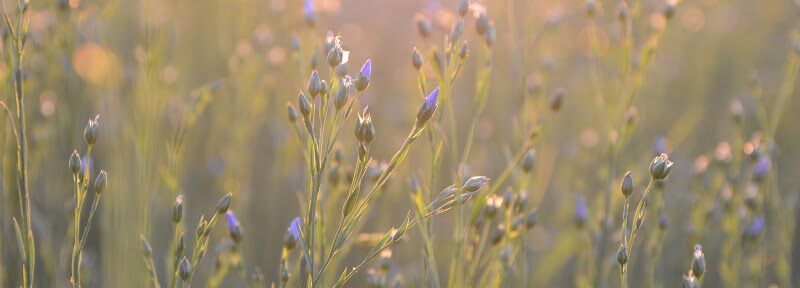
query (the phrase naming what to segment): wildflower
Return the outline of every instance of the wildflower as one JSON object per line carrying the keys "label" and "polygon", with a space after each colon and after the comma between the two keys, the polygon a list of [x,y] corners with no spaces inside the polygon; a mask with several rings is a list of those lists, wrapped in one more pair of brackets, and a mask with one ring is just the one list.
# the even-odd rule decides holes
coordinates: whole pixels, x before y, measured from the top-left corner
{"label": "wildflower", "polygon": [[236,242],[240,242],[242,234],[241,228],[239,222],[231,209],[226,212],[227,226],[228,224],[228,230],[230,234],[232,239]]}
{"label": "wildflower", "polygon": [[332,48],[328,51],[327,58],[328,62],[331,67],[335,67],[338,65],[346,63],[349,57],[349,51],[344,51],[341,46],[341,41],[338,37],[334,39]]}
{"label": "wildflower", "polygon": [[82,166],[80,156],[77,151],[73,151],[68,162],[68,166],[73,175],[77,175],[80,171]]}
{"label": "wildflower", "polygon": [[309,93],[312,97],[315,97],[319,95],[322,89],[321,88],[321,82],[317,71],[313,71],[310,77],[308,82],[307,89]]}
{"label": "wildflower", "polygon": [[216,209],[218,214],[222,214],[228,211],[231,202],[232,194],[229,192],[219,200]]}
{"label": "wildflower", "polygon": [[694,251],[691,272],[698,278],[702,278],[705,270],[706,266],[705,260],[701,244],[694,245]]}
{"label": "wildflower", "polygon": [[635,183],[631,171],[628,171],[624,176],[620,188],[624,196],[627,197],[631,195],[633,191]]}
{"label": "wildflower", "polygon": [[421,125],[428,121],[433,115],[436,110],[438,105],[439,91],[439,87],[436,87],[426,98],[419,108],[417,114],[417,122]]}
{"label": "wildflower", "polygon": [[536,160],[536,155],[535,150],[531,148],[526,153],[522,160],[521,167],[524,172],[529,173],[533,170]]}
{"label": "wildflower", "polygon": [[421,67],[423,63],[423,59],[416,47],[414,47],[412,53],[412,65],[415,69],[419,70]]}
{"label": "wildflower", "polygon": [[662,135],[659,135],[654,138],[652,145],[652,151],[654,156],[656,156],[667,152],[667,142],[666,138]]}
{"label": "wildflower", "polygon": [[625,265],[627,263],[628,259],[628,253],[627,249],[625,245],[621,245],[616,255],[618,263],[621,265]]}
{"label": "wildflower", "polygon": [[187,281],[190,277],[192,273],[192,269],[191,265],[186,257],[184,256],[181,260],[180,264],[179,265],[179,275],[183,281]]}
{"label": "wildflower", "polygon": [[758,182],[762,182],[767,175],[771,168],[772,164],[770,158],[766,156],[760,157],[753,171],[753,181]]}
{"label": "wildflower", "polygon": [[658,180],[665,179],[669,174],[671,170],[674,163],[670,161],[667,154],[663,153],[662,154],[654,158],[650,165],[650,173],[654,180]]}
{"label": "wildflower", "polygon": [[588,209],[586,201],[584,196],[580,195],[575,199],[574,220],[578,228],[582,228],[588,218]]}
{"label": "wildflower", "polygon": [[371,116],[368,112],[367,114],[366,109],[358,115],[358,121],[355,126],[355,135],[358,140],[363,143],[367,144],[373,142],[375,135],[375,131],[374,126],[372,123]]}
{"label": "wildflower", "polygon": [[313,5],[313,0],[305,0],[304,5],[304,16],[306,24],[310,27],[314,27],[317,22],[317,15],[315,12],[314,3]]}
{"label": "wildflower", "polygon": [[294,248],[296,244],[300,237],[300,227],[302,224],[300,217],[295,217],[290,223],[290,225],[284,237],[284,245],[285,249],[290,250]]}
{"label": "wildflower", "polygon": [[172,215],[173,224],[174,223],[178,223],[182,220],[183,212],[183,196],[179,194],[176,198],[176,202],[173,208]]}
{"label": "wildflower", "polygon": [[105,191],[105,190],[107,186],[107,173],[105,170],[101,170],[97,177],[96,178],[94,184],[94,189],[96,194],[100,194]]}
{"label": "wildflower", "polygon": [[356,77],[355,86],[356,90],[360,92],[364,90],[369,86],[371,73],[371,60],[368,59],[363,65],[357,78]]}
{"label": "wildflower", "polygon": [[99,115],[96,115],[94,119],[89,119],[87,126],[85,127],[84,134],[84,139],[87,144],[90,145],[94,144],[96,141],[99,128]]}
{"label": "wildflower", "polygon": [[765,225],[764,218],[759,216],[752,220],[749,225],[747,225],[743,234],[744,238],[749,240],[753,240],[757,238],[759,234],[763,231]]}

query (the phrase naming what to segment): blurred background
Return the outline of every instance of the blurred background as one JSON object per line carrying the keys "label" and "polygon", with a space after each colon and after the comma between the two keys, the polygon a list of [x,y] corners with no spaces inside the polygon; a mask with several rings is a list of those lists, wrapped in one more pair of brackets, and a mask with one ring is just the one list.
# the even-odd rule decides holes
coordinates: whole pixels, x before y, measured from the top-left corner
{"label": "blurred background", "polygon": [[[441,43],[457,19],[457,0],[401,0],[397,1],[313,0],[320,21],[311,29],[304,21],[302,0],[56,0],[30,2],[30,40],[23,63],[27,101],[32,219],[38,250],[37,282],[43,287],[65,287],[68,240],[64,239],[71,214],[71,179],[66,164],[72,150],[85,151],[82,133],[88,119],[100,114],[101,132],[92,154],[90,170],[108,169],[110,182],[88,242],[84,260],[86,287],[143,287],[147,283],[138,236],[150,238],[155,255],[167,255],[172,235],[171,208],[178,194],[184,194],[186,231],[193,231],[201,214],[210,214],[218,198],[230,191],[244,232],[244,266],[250,272],[258,266],[270,282],[276,280],[283,235],[290,221],[302,212],[299,196],[307,182],[301,147],[286,114],[286,102],[296,102],[298,90],[305,89],[315,48],[319,50],[328,31],[342,36],[344,48],[351,52],[347,71],[354,76],[365,60],[372,59],[371,87],[361,94],[360,106],[369,106],[378,136],[371,148],[377,161],[387,161],[402,143],[421,100],[410,56],[413,46],[422,50]],[[566,91],[563,108],[551,118],[537,145],[537,168],[529,194],[541,197],[539,225],[530,232],[531,268],[538,287],[575,287],[574,274],[588,245],[573,224],[573,198],[586,197],[590,211],[586,229],[597,231],[603,214],[600,183],[593,171],[606,166],[602,154],[609,140],[601,123],[605,113],[594,103],[595,80],[604,94],[618,93],[622,80],[618,66],[623,48],[616,1],[599,0],[593,28],[583,0],[471,1],[486,8],[497,28],[487,109],[479,119],[470,163],[472,174],[497,177],[527,133],[519,126],[539,116],[522,114],[519,108],[526,97],[548,98],[560,87]],[[639,182],[646,182],[647,167],[655,151],[667,151],[676,165],[663,192],[663,207],[669,220],[655,277],[666,287],[676,287],[689,266],[694,243],[690,201],[699,189],[692,184],[696,156],[711,154],[720,142],[750,137],[757,128],[751,82],[756,72],[766,96],[777,94],[800,22],[797,6],[792,1],[688,0],[681,2],[669,23],[660,16],[667,4],[660,0],[640,0],[633,23],[634,51],[641,51],[652,30],[664,29],[635,101],[640,121],[617,162],[618,176],[631,169]],[[775,135],[776,152],[773,162],[785,209],[775,213],[793,224],[800,183],[800,135],[794,124],[800,122],[800,100],[790,97]],[[418,143],[367,217],[364,232],[383,232],[402,221],[411,206],[407,179],[414,173],[429,173],[427,144]],[[19,275],[10,217],[16,215],[15,144],[6,118],[2,117],[2,219],[4,284],[13,286]],[[466,137],[478,71],[488,52],[471,19],[464,29],[470,52],[463,74],[452,87],[460,139]],[[419,233],[412,232],[408,240],[394,248],[394,257],[408,287],[417,287],[422,272]],[[704,238],[709,268],[705,287],[721,287],[716,238]],[[446,217],[434,224],[439,258],[447,264],[452,222]],[[346,161],[352,165],[355,156],[351,122],[340,139]],[[731,120],[729,106],[736,97],[744,106],[743,137]],[[433,21],[432,41],[420,38],[414,19],[421,15]],[[0,81],[1,96],[13,110],[12,81]],[[799,269],[795,265],[780,266],[768,283]],[[0,79],[11,79],[9,57],[0,62]],[[440,172],[446,180],[457,171],[446,159]],[[214,267],[213,259],[194,268],[207,276]],[[590,29],[596,29],[598,59],[590,48]],[[622,195],[615,194],[613,217],[619,219]],[[212,235],[212,246],[227,236],[222,226]],[[646,276],[632,267],[632,288]],[[346,263],[358,261],[366,249],[355,251]],[[422,71],[433,77],[429,53]],[[610,284],[617,285],[616,268],[611,261]],[[350,287],[364,287],[363,279],[356,277]],[[232,277],[229,287],[240,287],[242,281]],[[206,277],[197,277],[195,284],[205,288]],[[165,270],[166,260],[156,258],[156,266]],[[592,61],[599,61],[596,75]],[[8,56],[8,43],[1,48]]]}

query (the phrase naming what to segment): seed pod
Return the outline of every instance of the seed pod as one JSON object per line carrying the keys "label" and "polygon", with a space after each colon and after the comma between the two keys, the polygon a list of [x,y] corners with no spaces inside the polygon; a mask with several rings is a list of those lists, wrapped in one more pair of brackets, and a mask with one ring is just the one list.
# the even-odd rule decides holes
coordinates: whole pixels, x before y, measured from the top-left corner
{"label": "seed pod", "polygon": [[220,214],[226,213],[230,206],[232,196],[233,195],[229,192],[219,200],[217,205],[216,208],[217,213]]}
{"label": "seed pod", "polygon": [[173,208],[172,215],[172,219],[173,223],[178,223],[182,220],[183,212],[183,197],[182,195],[178,195],[176,199],[176,202]]}
{"label": "seed pod", "polygon": [[77,175],[80,171],[82,165],[81,161],[80,156],[77,151],[73,151],[68,162],[68,166],[73,175]]}
{"label": "seed pod", "polygon": [[101,170],[97,177],[96,178],[94,184],[94,189],[96,194],[100,194],[104,192],[107,186],[107,173],[105,170]]}
{"label": "seed pod", "polygon": [[180,264],[179,265],[179,275],[183,281],[187,281],[190,277],[192,273],[192,269],[191,265],[186,257],[184,256],[181,260]]}
{"label": "seed pod", "polygon": [[415,69],[420,70],[423,63],[423,59],[416,47],[414,47],[412,53],[412,65]]}
{"label": "seed pod", "polygon": [[99,119],[99,115],[96,115],[94,119],[89,119],[87,126],[85,127],[84,134],[84,138],[85,142],[89,145],[93,145],[96,142],[99,129],[99,125],[98,121]]}
{"label": "seed pod", "polygon": [[635,185],[633,176],[632,175],[631,171],[629,171],[624,175],[620,188],[624,196],[627,197],[631,195],[633,191]]}
{"label": "seed pod", "polygon": [[625,265],[627,263],[628,259],[628,253],[627,249],[625,245],[621,245],[616,255],[618,263],[621,265]]}

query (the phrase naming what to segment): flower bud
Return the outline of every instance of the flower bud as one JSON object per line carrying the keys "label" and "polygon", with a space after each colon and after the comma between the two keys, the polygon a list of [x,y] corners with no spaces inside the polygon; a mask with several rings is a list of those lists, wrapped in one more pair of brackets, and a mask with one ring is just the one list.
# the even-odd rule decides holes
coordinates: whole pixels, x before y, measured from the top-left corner
{"label": "flower bud", "polygon": [[327,59],[329,64],[331,67],[335,67],[343,62],[344,56],[344,52],[341,47],[337,40],[336,43],[329,51],[327,55]]}
{"label": "flower bud", "polygon": [[233,195],[229,192],[219,200],[217,206],[216,205],[216,210],[218,214],[222,214],[226,213],[230,206],[232,196]]}
{"label": "flower bud", "polygon": [[620,188],[624,196],[627,197],[631,195],[633,191],[635,183],[634,184],[634,179],[631,172],[629,170],[624,176]]}
{"label": "flower bud", "polygon": [[300,217],[297,217],[292,220],[283,240],[284,248],[288,250],[291,250],[295,248],[298,241],[300,237],[300,227],[302,224]]}
{"label": "flower bud", "polygon": [[673,1],[667,1],[667,6],[666,6],[664,11],[664,15],[667,20],[671,19],[674,16],[676,8],[675,2],[674,4]]}
{"label": "flower bud", "polygon": [[526,220],[526,227],[529,229],[534,228],[536,224],[538,221],[538,212],[537,210],[533,210],[527,215]]}
{"label": "flower bud", "polygon": [[68,162],[68,166],[73,175],[77,175],[80,171],[82,163],[81,162],[80,156],[77,151],[73,151]]}
{"label": "flower bud", "polygon": [[191,265],[186,257],[184,256],[181,260],[180,264],[179,265],[179,275],[183,281],[187,281],[190,277],[192,273],[192,269]]}
{"label": "flower bud", "polygon": [[670,161],[667,154],[663,153],[662,154],[654,158],[650,165],[650,174],[653,179],[658,180],[665,179],[669,174],[671,170],[674,163]]}
{"label": "flower bud", "polygon": [[310,117],[311,113],[311,108],[312,110],[311,104],[308,100],[306,96],[301,92],[298,97],[299,99],[298,104],[300,111],[304,117],[304,118],[308,119]]}
{"label": "flower bud", "polygon": [[495,43],[496,39],[496,30],[493,20],[489,25],[485,35],[484,36],[484,40],[487,46],[490,47]]}
{"label": "flower bud", "polygon": [[500,224],[491,232],[489,240],[492,245],[496,245],[500,243],[500,242],[504,237],[505,233],[505,229],[503,225],[504,224]]}
{"label": "flower bud", "polygon": [[463,61],[467,56],[469,51],[468,48],[466,40],[465,42],[463,42],[459,50],[458,55],[459,59]]}
{"label": "flower bud", "polygon": [[523,159],[522,160],[521,166],[522,170],[526,173],[530,173],[533,169],[535,165],[536,159],[536,155],[535,150],[531,148],[526,153]]}
{"label": "flower bud", "polygon": [[319,87],[320,91],[319,92],[320,96],[324,97],[327,95],[328,95],[329,90],[329,86],[327,82],[325,80],[321,80],[319,83]]}
{"label": "flower bud", "polygon": [[357,78],[356,77],[355,86],[356,90],[360,92],[364,90],[369,86],[371,74],[371,60],[368,59],[363,65]]}
{"label": "flower bud", "polygon": [[379,265],[380,267],[384,272],[389,270],[392,260],[392,252],[389,248],[380,252]]}
{"label": "flower bud", "polygon": [[183,212],[183,197],[182,195],[178,195],[176,199],[176,201],[172,211],[172,219],[173,223],[178,223],[182,220]]}
{"label": "flower bud", "polygon": [[358,140],[363,143],[370,143],[374,140],[375,134],[375,130],[371,119],[371,115],[365,111],[358,115],[358,121],[355,127],[355,135]]}
{"label": "flower bud", "polygon": [[100,115],[96,115],[94,119],[89,119],[87,126],[85,127],[84,134],[84,139],[87,144],[90,145],[94,144],[96,142],[99,128],[99,122],[98,124],[99,116]]}
{"label": "flower bud", "polygon": [[317,22],[317,15],[315,12],[314,6],[313,4],[313,0],[305,0],[304,3],[304,19],[306,23],[309,27],[314,27]]}
{"label": "flower bud", "polygon": [[479,13],[478,18],[477,18],[475,23],[476,29],[478,34],[482,36],[485,35],[489,28],[490,22],[491,21],[486,10],[484,10]]}
{"label": "flower bud", "polygon": [[421,15],[417,15],[415,19],[416,24],[418,32],[423,39],[427,39],[431,33],[431,32],[433,28],[432,23],[425,17]]}
{"label": "flower bud", "polygon": [[450,35],[450,42],[453,43],[457,42],[463,33],[464,28],[464,24],[463,19],[459,19],[453,27],[453,28]]}
{"label": "flower bud", "polygon": [[415,46],[412,52],[412,66],[416,69],[418,70],[422,68],[421,67],[423,63],[423,58]]}
{"label": "flower bud", "polygon": [[334,100],[334,104],[337,110],[341,110],[344,107],[348,100],[348,90],[350,86],[350,84],[344,81],[340,81],[339,83],[339,87],[336,91],[336,92],[333,96]]}
{"label": "flower bud", "polygon": [[490,179],[484,176],[474,176],[464,182],[462,189],[468,192],[474,192],[480,190],[489,180]]}
{"label": "flower bud", "polygon": [[594,17],[596,13],[598,7],[597,2],[594,0],[587,0],[586,3],[586,7],[587,15],[590,17]]}
{"label": "flower bud", "polygon": [[105,190],[107,186],[107,173],[105,170],[101,170],[97,177],[96,178],[94,184],[94,189],[96,194],[100,194],[105,191]]}
{"label": "flower bud", "polygon": [[621,265],[625,265],[627,263],[628,259],[628,253],[627,249],[625,245],[621,245],[616,255],[618,263]]}
{"label": "flower bud", "polygon": [[692,265],[692,274],[698,278],[702,278],[705,271],[706,266],[705,259],[702,249],[701,245],[697,244],[694,248],[694,251]]}
{"label": "flower bud", "polygon": [[461,17],[465,17],[469,11],[470,1],[468,0],[460,0],[458,6],[458,10],[457,8],[458,13]]}
{"label": "flower bud", "polygon": [[287,113],[289,121],[293,123],[297,120],[299,116],[297,111],[295,107],[290,103],[287,103]]}
{"label": "flower bud", "polygon": [[417,119],[418,125],[421,125],[428,121],[432,117],[436,110],[438,106],[439,91],[439,87],[436,87],[426,98],[419,108],[417,114]]}
{"label": "flower bud", "polygon": [[697,288],[698,283],[695,277],[691,275],[686,275],[688,276],[684,276],[681,283],[681,288]]}
{"label": "flower bud", "polygon": [[320,79],[317,71],[313,71],[307,85],[307,90],[312,97],[315,97],[319,95],[321,91],[321,81]]}

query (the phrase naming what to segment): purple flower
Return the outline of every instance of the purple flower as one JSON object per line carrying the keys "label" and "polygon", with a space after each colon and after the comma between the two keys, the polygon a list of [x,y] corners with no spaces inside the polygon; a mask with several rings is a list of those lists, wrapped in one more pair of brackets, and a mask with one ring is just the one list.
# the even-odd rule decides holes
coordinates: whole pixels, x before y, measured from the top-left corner
{"label": "purple flower", "polygon": [[745,229],[743,233],[743,238],[750,240],[755,240],[758,236],[763,230],[765,226],[764,218],[760,216],[758,216],[749,223]]}
{"label": "purple flower", "polygon": [[766,176],[767,174],[771,169],[772,164],[770,158],[768,157],[761,157],[756,164],[756,166],[753,172],[753,180],[757,182],[761,182]]}
{"label": "purple flower", "polygon": [[227,219],[228,228],[231,233],[235,233],[234,232],[239,225],[239,222],[233,212],[233,211],[229,209],[226,213]]}
{"label": "purple flower", "polygon": [[300,237],[300,231],[302,223],[302,220],[299,218],[301,217],[297,217],[292,220],[288,229],[288,233],[292,235],[295,239],[299,239]]}
{"label": "purple flower", "polygon": [[657,156],[663,153],[667,153],[667,140],[663,135],[660,135],[656,136],[652,145],[652,147],[653,155]]}
{"label": "purple flower", "polygon": [[575,206],[574,215],[576,223],[581,228],[586,221],[588,217],[588,209],[585,197],[583,195],[579,195],[575,200]]}
{"label": "purple flower", "polygon": [[361,75],[363,75],[369,80],[371,76],[371,61],[369,58],[363,65],[360,71]]}
{"label": "purple flower", "polygon": [[425,101],[427,109],[435,109],[438,103],[439,93],[440,89],[437,87],[427,96]]}
{"label": "purple flower", "polygon": [[314,13],[315,9],[314,7],[313,0],[305,0],[304,5],[304,13],[306,14],[310,14]]}

